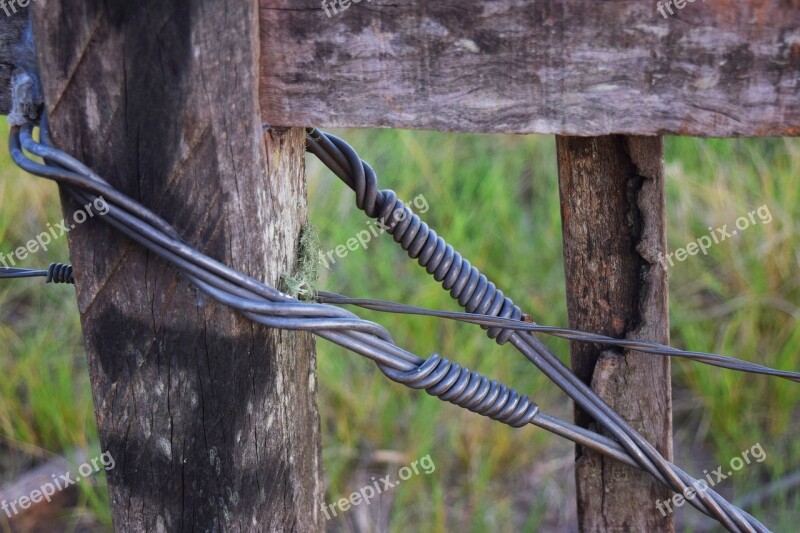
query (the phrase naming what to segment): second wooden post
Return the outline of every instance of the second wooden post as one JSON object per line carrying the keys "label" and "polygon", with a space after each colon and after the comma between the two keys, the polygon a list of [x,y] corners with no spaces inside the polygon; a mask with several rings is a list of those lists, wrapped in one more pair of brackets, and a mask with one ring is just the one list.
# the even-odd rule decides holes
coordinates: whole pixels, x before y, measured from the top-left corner
{"label": "second wooden post", "polygon": [[[669,343],[669,328],[667,272],[661,260],[666,248],[663,141],[660,137],[621,136],[557,137],[557,144],[569,321],[571,327],[619,338],[635,338]],[[573,342],[571,346],[572,369],[668,459],[672,456],[670,361],[664,357]],[[673,518],[658,511],[655,501],[669,498],[671,494],[647,474],[578,447],[576,461],[577,505],[580,531],[673,531]],[[574,420],[581,426],[597,429],[592,419],[577,407]]]}

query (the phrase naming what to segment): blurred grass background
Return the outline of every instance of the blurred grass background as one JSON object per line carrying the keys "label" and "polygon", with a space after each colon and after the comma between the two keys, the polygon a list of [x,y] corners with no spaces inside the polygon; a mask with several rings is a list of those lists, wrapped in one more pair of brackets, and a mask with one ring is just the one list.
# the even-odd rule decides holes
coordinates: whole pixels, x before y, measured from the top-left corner
{"label": "blurred grass background", "polygon": [[[372,364],[321,340],[317,343],[327,502],[333,502],[390,473],[395,480],[401,467],[429,454],[436,471],[416,476],[367,505],[356,507],[327,523],[331,531],[574,531],[573,446],[536,428],[514,430],[388,382]],[[666,139],[669,249],[681,247],[716,228],[766,204],[774,219],[768,224],[757,223],[733,238],[670,268],[672,336],[674,346],[733,355],[783,369],[800,369],[800,186],[800,139]],[[488,136],[399,131],[349,131],[341,133],[378,172],[380,183],[408,201],[422,194],[429,208],[422,217],[541,324],[567,325],[554,139],[546,136]],[[0,283],[0,441],[3,451],[0,480],[12,479],[32,463],[77,447],[88,448],[90,458],[100,453],[76,305],[71,287],[43,287],[39,279]],[[797,384],[673,360],[676,459],[691,473],[702,476],[760,442],[768,458],[741,470],[714,488],[734,500],[800,469],[800,410]],[[384,324],[401,345],[423,357],[435,351],[531,395],[549,413],[570,419],[572,404],[513,349],[494,345],[479,328],[431,319],[358,313]],[[384,234],[321,272],[320,288],[350,295],[402,301],[433,308],[458,309],[443,290]],[[8,253],[62,218],[55,186],[17,171],[4,150],[0,151],[0,253]],[[365,215],[355,207],[352,193],[316,161],[308,159],[310,219],[319,229],[322,251],[331,250],[370,225]],[[794,531],[800,515],[800,491],[768,498],[749,510],[777,531]],[[92,513],[101,530],[111,524],[102,476],[95,485],[81,484],[80,506],[63,520],[66,530],[75,529],[83,514]],[[50,261],[67,261],[66,238],[47,251],[28,258],[22,266],[44,268]],[[683,530],[702,531],[710,527],[686,506],[677,513]],[[544,337],[544,342],[566,361],[568,342]]]}

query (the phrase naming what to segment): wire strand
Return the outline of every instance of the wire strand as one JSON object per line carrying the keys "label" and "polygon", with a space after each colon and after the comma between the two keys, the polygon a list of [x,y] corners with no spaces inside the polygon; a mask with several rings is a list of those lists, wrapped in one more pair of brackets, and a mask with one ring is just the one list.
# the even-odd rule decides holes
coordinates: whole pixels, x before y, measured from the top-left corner
{"label": "wire strand", "polygon": [[495,326],[517,331],[525,331],[539,333],[579,342],[626,348],[650,354],[684,358],[705,364],[741,372],[779,377],[796,382],[800,382],[800,372],[780,370],[728,356],[710,353],[683,350],[654,342],[635,339],[620,339],[575,329],[539,325],[531,322],[514,320],[488,315],[436,310],[390,301],[361,298],[351,298],[330,292],[319,291],[319,302],[340,305],[351,305],[379,312],[423,316],[430,316],[455,321],[479,325],[485,328]]}
{"label": "wire strand", "polygon": [[[488,334],[501,343],[510,342],[614,436],[617,441],[538,411],[536,404],[507,387],[435,355],[424,360],[396,345],[385,328],[333,305],[302,303],[205,255],[186,244],[167,222],[116,189],[80,162],[51,146],[46,116],[41,123],[41,144],[33,139],[31,125],[12,128],[9,145],[13,160],[27,172],[56,181],[76,200],[84,203],[102,196],[110,209],[101,219],[178,268],[200,290],[221,303],[239,311],[252,320],[276,328],[308,331],[376,362],[386,377],[410,386],[422,388],[435,396],[514,426],[531,423],[608,456],[648,471],[660,482],[681,493],[696,481],[664,458],[554,356],[533,336],[501,324],[489,326]],[[440,268],[429,270],[467,310],[519,320],[523,315],[517,307],[447,244],[413,216],[402,224],[392,226],[389,233],[424,266],[435,259]],[[374,172],[345,142],[310,129],[308,147],[356,193],[357,206],[383,219],[404,205],[389,191],[378,191]],[[769,531],[764,525],[708,488],[689,503],[733,531]],[[23,150],[44,159],[43,164],[30,159]]]}
{"label": "wire strand", "polygon": [[[467,312],[494,315],[518,321],[523,315],[520,309],[491,282],[430,228],[389,189],[379,190],[375,173],[346,142],[333,135],[312,128],[307,130],[307,150],[315,155],[350,188],[356,193],[356,205],[368,215],[381,221],[386,230],[411,258],[417,260]],[[537,339],[531,335],[510,329],[489,328],[486,334],[500,344],[510,342],[598,423],[612,434],[616,439],[637,462],[639,467],[649,472],[658,479],[664,479],[672,490],[683,493],[690,488],[679,471],[647,441],[574,374]],[[710,514],[730,531],[765,531],[766,527],[724,499],[708,491],[691,500],[692,505]]]}

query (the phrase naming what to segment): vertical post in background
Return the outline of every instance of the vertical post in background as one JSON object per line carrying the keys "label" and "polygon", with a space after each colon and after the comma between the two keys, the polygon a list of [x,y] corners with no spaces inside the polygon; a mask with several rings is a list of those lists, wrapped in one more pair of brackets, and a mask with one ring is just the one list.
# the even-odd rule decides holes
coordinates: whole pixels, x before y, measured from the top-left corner
{"label": "vertical post in background", "polygon": [[[207,299],[172,267],[94,218],[70,231],[69,238],[101,444],[116,460],[108,480],[115,529],[129,531],[314,531],[322,529],[319,508],[322,494],[319,421],[316,406],[316,366],[311,335],[266,329]],[[259,18],[256,0],[232,0],[167,2],[115,0],[64,0],[33,3],[35,37],[46,103],[56,144],[84,161],[117,187],[171,222],[193,247],[273,286],[293,267],[299,233],[306,220],[303,129],[270,129],[262,127],[259,103]],[[70,222],[77,206],[65,202],[66,221]]]}
{"label": "vertical post in background", "polygon": [[[620,338],[637,338],[669,344],[668,285],[666,267],[661,263],[666,246],[663,146],[663,138],[614,135],[597,137],[557,137],[557,144],[568,310],[570,327]],[[668,358],[574,342],[571,346],[572,370],[666,457],[672,457],[671,392],[670,363]],[[647,474],[579,447],[576,451],[576,481],[579,524],[581,531],[673,531],[673,517],[657,511],[656,500],[668,499],[671,494]],[[589,415],[576,407],[575,420],[578,425],[597,429]]]}

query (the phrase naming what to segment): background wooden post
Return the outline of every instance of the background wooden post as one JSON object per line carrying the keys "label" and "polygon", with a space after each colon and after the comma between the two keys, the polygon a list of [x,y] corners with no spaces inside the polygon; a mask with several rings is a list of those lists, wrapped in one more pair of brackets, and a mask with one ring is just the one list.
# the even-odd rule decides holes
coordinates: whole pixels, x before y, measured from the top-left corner
{"label": "background wooden post", "polygon": [[[667,272],[659,260],[666,247],[663,142],[659,137],[602,136],[598,137],[557,137],[557,144],[569,321],[571,327],[621,338],[638,338],[669,343],[668,293]],[[667,458],[672,458],[670,362],[668,358],[627,351],[605,350],[598,346],[573,342],[571,346],[572,369]],[[656,510],[655,501],[668,499],[671,495],[646,474],[578,447],[576,469],[577,498],[579,525],[582,531],[672,531],[674,527],[671,515],[663,516]],[[575,419],[580,426],[596,428],[587,414],[576,408]]]}
{"label": "background wooden post", "polygon": [[[312,531],[321,529],[319,507],[321,499],[320,442],[313,343],[309,335],[265,329],[206,299],[172,268],[96,220],[91,220],[69,234],[101,443],[115,458],[116,467],[108,473],[113,519],[117,531]],[[80,158],[118,187],[173,223],[189,243],[215,258],[274,285],[293,266],[299,232],[305,221],[304,130],[274,128],[264,133],[259,104],[259,20],[256,0],[156,2],[61,0],[37,2],[34,23],[45,96],[57,145]],[[74,206],[65,203],[68,221]]]}

